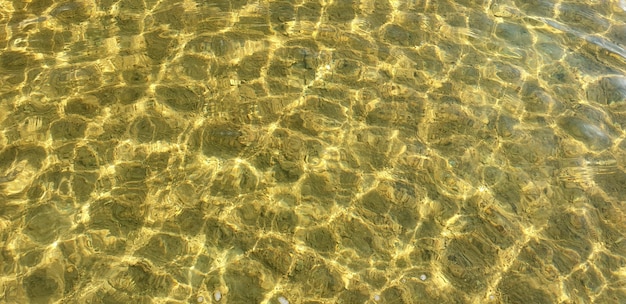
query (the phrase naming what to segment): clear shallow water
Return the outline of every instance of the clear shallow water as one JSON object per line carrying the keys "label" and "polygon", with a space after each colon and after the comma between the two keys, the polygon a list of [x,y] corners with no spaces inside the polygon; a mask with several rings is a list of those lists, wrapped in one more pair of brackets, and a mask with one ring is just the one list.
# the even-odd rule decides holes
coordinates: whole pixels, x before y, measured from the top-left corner
{"label": "clear shallow water", "polygon": [[624,4],[618,0],[593,3],[535,1],[295,2],[59,2],[35,1],[19,3],[0,2],[0,180],[1,300],[8,303],[195,303],[202,302],[237,303],[616,303],[624,302],[625,151]]}

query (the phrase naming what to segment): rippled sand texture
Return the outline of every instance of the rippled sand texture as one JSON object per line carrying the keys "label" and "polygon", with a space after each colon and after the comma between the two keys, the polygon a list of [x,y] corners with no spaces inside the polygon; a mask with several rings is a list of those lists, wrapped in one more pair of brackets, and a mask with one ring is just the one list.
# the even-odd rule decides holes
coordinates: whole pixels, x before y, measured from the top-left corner
{"label": "rippled sand texture", "polygon": [[626,11],[625,1],[466,1],[258,1],[0,1],[0,268],[0,303],[210,303],[483,303],[626,303],[626,145],[624,129],[626,122]]}

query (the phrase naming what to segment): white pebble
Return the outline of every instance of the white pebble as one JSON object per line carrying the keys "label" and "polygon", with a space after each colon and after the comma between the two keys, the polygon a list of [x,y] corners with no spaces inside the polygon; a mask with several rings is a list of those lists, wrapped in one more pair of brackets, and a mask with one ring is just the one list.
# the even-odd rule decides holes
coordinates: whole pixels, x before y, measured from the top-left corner
{"label": "white pebble", "polygon": [[204,297],[202,296],[198,296],[197,298],[197,302],[200,303],[204,302]]}
{"label": "white pebble", "polygon": [[289,304],[289,301],[284,297],[281,296],[277,298],[278,302],[281,304]]}
{"label": "white pebble", "polygon": [[376,302],[380,301],[380,295],[376,294],[374,297],[374,301],[378,301]]}
{"label": "white pebble", "polygon": [[214,296],[215,301],[220,301],[222,297],[222,295],[220,291],[216,291],[213,296]]}
{"label": "white pebble", "polygon": [[419,278],[420,278],[420,280],[424,281],[428,278],[427,277],[425,274],[421,274]]}

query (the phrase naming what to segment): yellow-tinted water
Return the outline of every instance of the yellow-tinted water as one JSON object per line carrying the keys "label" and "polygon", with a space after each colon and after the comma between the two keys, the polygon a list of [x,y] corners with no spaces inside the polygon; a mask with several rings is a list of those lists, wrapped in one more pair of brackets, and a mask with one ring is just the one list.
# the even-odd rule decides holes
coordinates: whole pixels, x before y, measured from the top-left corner
{"label": "yellow-tinted water", "polygon": [[415,1],[107,1],[0,0],[0,303],[593,303],[626,303],[626,145],[624,129],[626,122],[626,1],[497,0]]}

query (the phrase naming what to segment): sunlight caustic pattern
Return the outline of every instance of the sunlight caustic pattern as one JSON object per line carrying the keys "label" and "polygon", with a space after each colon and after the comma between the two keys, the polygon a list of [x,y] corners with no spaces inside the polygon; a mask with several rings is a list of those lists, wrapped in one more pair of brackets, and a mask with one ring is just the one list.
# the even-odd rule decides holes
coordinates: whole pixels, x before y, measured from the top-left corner
{"label": "sunlight caustic pattern", "polygon": [[0,1],[0,296],[6,303],[589,303],[618,303],[625,300],[626,230],[626,145],[624,127],[626,121],[625,12],[619,1],[482,1],[164,1],[142,0]]}

